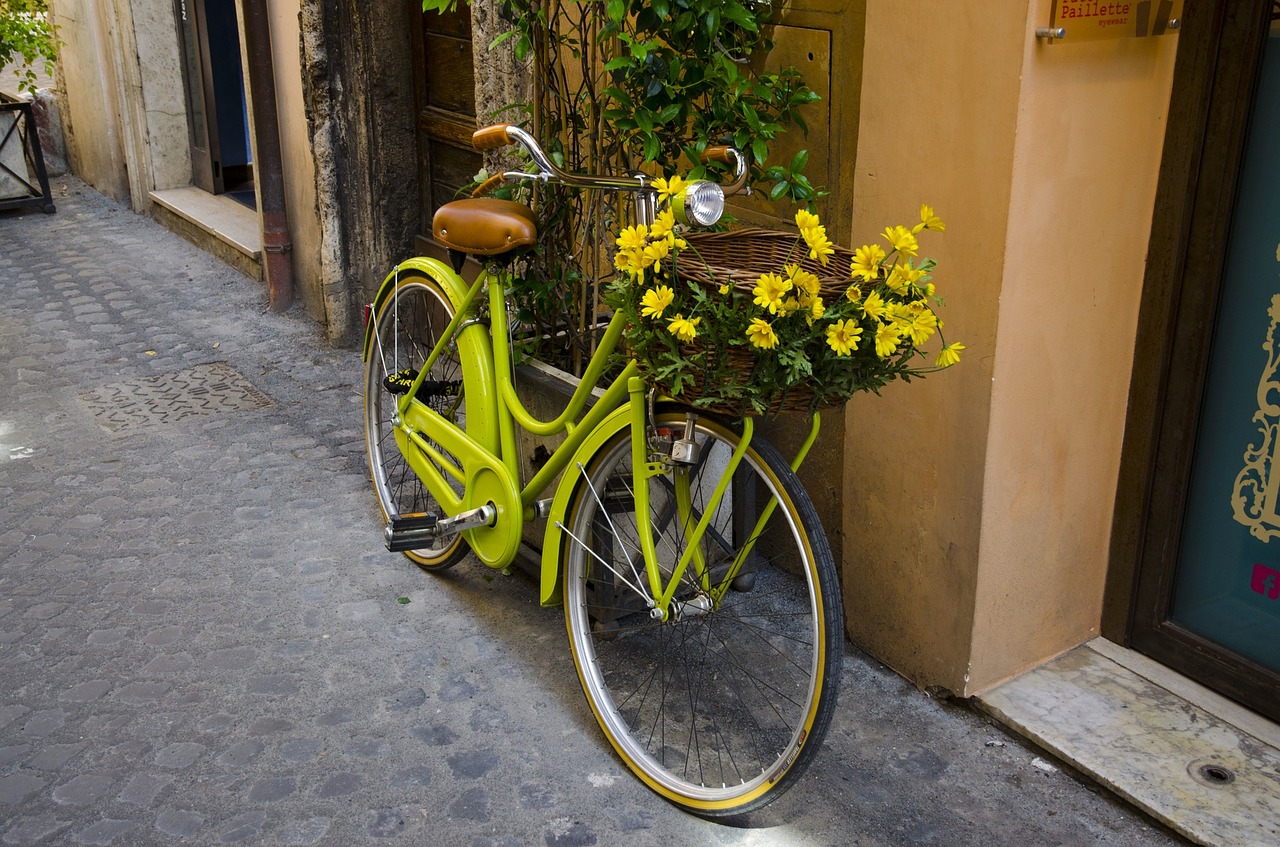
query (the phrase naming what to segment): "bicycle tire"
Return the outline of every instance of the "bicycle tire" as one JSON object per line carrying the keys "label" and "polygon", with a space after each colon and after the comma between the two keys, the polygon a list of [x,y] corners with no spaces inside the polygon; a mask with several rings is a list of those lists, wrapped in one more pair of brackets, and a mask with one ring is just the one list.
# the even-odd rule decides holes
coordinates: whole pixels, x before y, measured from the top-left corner
{"label": "bicycle tire", "polygon": [[[835,709],[843,649],[843,617],[836,569],[826,537],[806,491],[776,450],[757,433],[700,543],[716,587],[732,573],[716,574],[716,563],[730,562],[748,536],[756,539],[747,563],[717,606],[708,610],[697,605],[707,588],[687,573],[671,607],[683,610],[665,622],[654,619],[637,584],[646,587],[636,525],[629,428],[617,432],[590,460],[569,511],[563,559],[565,616],[573,656],[585,694],[602,729],[627,766],[652,789],[675,804],[704,817],[721,818],[748,813],[775,799],[796,782],[819,750]],[[700,463],[688,469],[689,496],[677,498],[675,474],[650,478],[651,517],[660,557],[667,570],[686,545],[684,526],[700,517],[741,436],[715,416],[703,415],[695,423]],[[657,415],[657,427],[684,432],[686,408],[669,409]],[[751,533],[770,496],[779,504],[761,533]]]}
{"label": "bicycle tire", "polygon": [[[370,317],[376,322],[372,345],[365,366],[364,405],[367,454],[372,482],[384,516],[430,513],[443,516],[440,506],[408,464],[395,441],[392,424],[397,396],[383,383],[389,374],[409,369],[417,373],[438,340],[438,336],[456,313],[449,296],[433,278],[419,271],[408,269],[400,271],[394,296],[386,297],[376,315]],[[441,353],[432,367],[424,388],[431,387],[431,393],[419,392],[419,399],[460,426],[465,428],[466,406],[461,365],[455,343]],[[437,545],[403,553],[425,570],[447,569],[466,555],[468,549],[461,535],[456,533],[439,538]],[[432,442],[433,446],[444,452],[440,445]]]}

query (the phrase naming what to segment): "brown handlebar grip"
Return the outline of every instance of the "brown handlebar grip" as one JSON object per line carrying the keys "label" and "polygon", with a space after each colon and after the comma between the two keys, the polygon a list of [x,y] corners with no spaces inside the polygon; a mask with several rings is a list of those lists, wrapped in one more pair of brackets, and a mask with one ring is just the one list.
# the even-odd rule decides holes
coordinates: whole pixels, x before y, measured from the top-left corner
{"label": "brown handlebar grip", "polygon": [[483,183],[473,190],[472,197],[480,197],[487,194],[504,181],[504,176],[501,174],[497,174],[486,179]]}
{"label": "brown handlebar grip", "polygon": [[708,162],[713,161],[728,165],[737,165],[736,151],[731,147],[721,145],[706,148],[701,157],[704,162]]}
{"label": "brown handlebar grip", "polygon": [[498,124],[485,127],[475,131],[472,137],[473,148],[477,151],[483,151],[509,145],[511,141],[507,133],[509,125],[505,124]]}

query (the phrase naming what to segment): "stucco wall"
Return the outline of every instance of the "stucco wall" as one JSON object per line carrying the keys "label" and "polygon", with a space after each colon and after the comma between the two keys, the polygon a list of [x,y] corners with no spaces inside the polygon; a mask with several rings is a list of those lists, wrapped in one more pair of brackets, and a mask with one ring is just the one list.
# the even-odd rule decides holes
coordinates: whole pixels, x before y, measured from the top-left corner
{"label": "stucco wall", "polygon": [[[50,12],[62,42],[75,45],[74,52],[63,47],[64,58],[58,62],[57,72],[70,164],[75,173],[98,190],[119,201],[129,202],[130,196],[128,175],[124,167],[125,151],[116,56],[110,41],[112,6],[90,0],[51,0]],[[73,55],[77,61],[67,60],[67,55]]]}
{"label": "stucco wall", "polygon": [[934,280],[948,304],[941,312],[949,339],[967,345],[962,363],[951,371],[854,399],[846,410],[844,580],[848,630],[855,641],[918,684],[963,689],[973,624],[984,470],[1001,271],[1004,261],[1024,19],[1007,13],[1008,3],[984,0],[963,4],[960,14],[947,14],[930,0],[869,0],[860,133],[854,191],[853,245],[868,243],[888,224],[914,224],[922,201],[933,205],[948,227],[945,233],[922,233],[922,253],[940,261]]}
{"label": "stucco wall", "polygon": [[1033,18],[1028,20],[1001,299],[983,505],[982,540],[970,688],[980,691],[1098,633],[1140,297],[1178,36],[1075,44],[1036,45]]}
{"label": "stucco wall", "polygon": [[191,183],[192,171],[186,101],[179,44],[176,35],[178,27],[173,0],[131,0],[133,28],[137,54],[140,59],[137,70],[140,83],[141,102],[133,103],[138,111],[142,142],[137,158],[146,163],[149,171],[146,191],[186,186]]}
{"label": "stucco wall", "polygon": [[317,212],[315,171],[303,98],[299,22],[300,0],[272,0],[268,8],[270,23],[283,173],[293,247],[292,255],[296,296],[312,319],[324,321],[320,255],[321,231]]}
{"label": "stucco wall", "polygon": [[[869,0],[853,233],[856,246],[890,223],[912,223],[920,201],[932,203],[949,227],[944,235],[925,234],[921,252],[941,261],[934,279],[949,302],[942,312],[949,338],[969,347],[957,369],[852,402],[847,415],[844,578],[850,635],[916,683],[971,695],[1088,638],[1097,631],[1138,301],[1177,37],[1103,44],[1037,43],[1033,28],[1047,23],[1048,3],[975,0],[962,5],[913,0]],[[904,44],[913,58],[901,62]]]}

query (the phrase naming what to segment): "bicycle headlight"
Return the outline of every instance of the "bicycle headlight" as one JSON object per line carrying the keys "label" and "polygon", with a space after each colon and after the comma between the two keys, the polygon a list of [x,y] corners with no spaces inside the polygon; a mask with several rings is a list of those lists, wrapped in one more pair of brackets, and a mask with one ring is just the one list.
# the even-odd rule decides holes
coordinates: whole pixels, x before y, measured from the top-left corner
{"label": "bicycle headlight", "polygon": [[694,181],[683,192],[672,197],[672,206],[676,219],[682,223],[704,227],[714,225],[723,216],[725,196],[722,189],[718,184],[706,181]]}

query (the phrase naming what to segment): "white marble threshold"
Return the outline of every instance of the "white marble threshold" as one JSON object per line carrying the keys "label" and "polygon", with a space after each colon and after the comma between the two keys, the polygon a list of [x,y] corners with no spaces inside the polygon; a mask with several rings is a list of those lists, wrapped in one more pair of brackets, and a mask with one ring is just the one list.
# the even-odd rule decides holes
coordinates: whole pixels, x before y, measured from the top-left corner
{"label": "white marble threshold", "polygon": [[256,260],[261,258],[262,246],[260,226],[257,213],[245,206],[225,196],[214,195],[193,186],[149,192],[150,199],[172,212],[213,235],[247,256]]}
{"label": "white marble threshold", "polygon": [[1096,639],[977,698],[980,708],[1193,842],[1211,847],[1275,847],[1280,841],[1280,727],[1146,658],[1102,639]]}

